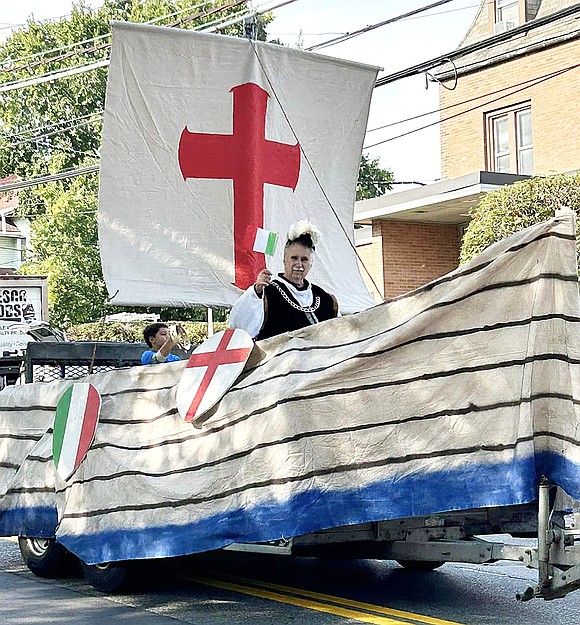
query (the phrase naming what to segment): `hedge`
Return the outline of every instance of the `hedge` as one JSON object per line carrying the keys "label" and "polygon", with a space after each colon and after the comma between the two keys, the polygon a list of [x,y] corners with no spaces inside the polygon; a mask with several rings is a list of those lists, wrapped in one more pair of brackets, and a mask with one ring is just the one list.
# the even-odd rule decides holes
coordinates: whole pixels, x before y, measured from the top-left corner
{"label": "hedge", "polygon": [[[143,329],[151,322],[94,322],[70,326],[66,331],[69,340],[113,341],[128,342],[144,342],[143,335]],[[186,331],[193,344],[200,344],[207,336],[207,322],[179,321]],[[218,322],[213,324],[215,333],[226,328],[226,322]],[[170,326],[178,321],[163,321]]]}
{"label": "hedge", "polygon": [[517,182],[511,185],[507,185],[496,191],[486,195],[475,208],[470,211],[471,221],[465,231],[460,254],[460,263],[466,263],[490,245],[524,228],[553,217],[556,210],[565,205],[576,212],[577,233],[580,225],[578,218],[580,211],[580,174],[568,174],[546,177],[537,177]]}

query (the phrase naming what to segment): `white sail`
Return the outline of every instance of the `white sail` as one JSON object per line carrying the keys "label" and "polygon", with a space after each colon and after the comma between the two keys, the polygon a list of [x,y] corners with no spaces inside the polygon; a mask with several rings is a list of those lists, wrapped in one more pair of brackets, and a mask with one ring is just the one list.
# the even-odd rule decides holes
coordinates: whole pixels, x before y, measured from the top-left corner
{"label": "white sail", "polygon": [[[281,271],[284,238],[291,224],[306,217],[319,226],[322,236],[310,279],[338,297],[342,312],[355,312],[374,304],[361,278],[354,249],[353,210],[359,160],[377,68],[244,39],[115,22],[105,114],[100,187],[99,232],[104,277],[113,304],[186,306],[193,304],[231,306],[254,277],[254,270],[264,263],[274,272]],[[279,233],[281,240],[273,257],[251,251],[257,227]]]}

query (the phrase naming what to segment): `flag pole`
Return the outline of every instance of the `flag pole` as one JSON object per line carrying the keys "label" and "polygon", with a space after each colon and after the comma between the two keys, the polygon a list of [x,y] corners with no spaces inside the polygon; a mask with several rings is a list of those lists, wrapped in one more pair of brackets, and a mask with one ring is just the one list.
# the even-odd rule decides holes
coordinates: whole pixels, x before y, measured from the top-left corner
{"label": "flag pole", "polygon": [[208,338],[212,336],[213,336],[214,332],[213,321],[213,310],[211,307],[207,307],[207,330]]}

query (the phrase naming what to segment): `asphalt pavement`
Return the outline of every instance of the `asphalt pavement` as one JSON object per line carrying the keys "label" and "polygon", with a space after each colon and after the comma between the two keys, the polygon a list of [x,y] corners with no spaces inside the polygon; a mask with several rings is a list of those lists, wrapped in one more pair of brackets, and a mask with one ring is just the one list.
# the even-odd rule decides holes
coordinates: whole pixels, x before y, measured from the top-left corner
{"label": "asphalt pavement", "polygon": [[132,624],[137,625],[175,625],[176,621],[172,618],[157,615],[137,609],[120,605],[104,597],[92,596],[68,588],[64,588],[38,579],[29,579],[25,576],[0,571],[0,624],[5,625],[56,625],[61,623],[68,625],[94,625],[98,623]]}

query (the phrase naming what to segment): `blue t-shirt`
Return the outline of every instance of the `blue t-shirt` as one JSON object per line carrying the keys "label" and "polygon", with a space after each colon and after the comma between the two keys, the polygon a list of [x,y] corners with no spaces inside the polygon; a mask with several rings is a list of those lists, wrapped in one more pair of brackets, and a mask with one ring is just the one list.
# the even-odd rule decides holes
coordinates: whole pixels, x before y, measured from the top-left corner
{"label": "blue t-shirt", "polygon": [[[148,350],[143,353],[141,357],[141,361],[142,365],[159,364],[152,358],[158,353],[152,350]],[[169,353],[165,361],[163,362],[168,362],[181,361],[180,357],[173,354]]]}

